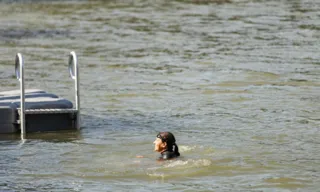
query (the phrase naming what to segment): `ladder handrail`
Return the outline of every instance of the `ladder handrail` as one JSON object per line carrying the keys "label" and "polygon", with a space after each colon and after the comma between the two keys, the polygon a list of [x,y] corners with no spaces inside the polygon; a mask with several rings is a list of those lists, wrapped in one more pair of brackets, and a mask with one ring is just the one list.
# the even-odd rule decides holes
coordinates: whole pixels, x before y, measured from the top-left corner
{"label": "ladder handrail", "polygon": [[[17,53],[15,61],[15,71],[16,77],[20,82],[20,97],[21,95],[20,104],[20,121],[21,135],[22,139],[24,139],[26,134],[25,119],[26,110],[25,109],[25,97],[24,76],[24,61],[21,53]],[[68,59],[69,68],[69,72],[72,79],[74,79],[75,83],[75,104],[76,104],[75,108],[77,116],[76,121],[76,125],[77,129],[80,129],[80,99],[79,78],[79,73],[77,57],[75,52],[71,51],[69,55],[69,61]]]}
{"label": "ladder handrail", "polygon": [[23,140],[26,134],[25,125],[25,97],[24,78],[24,62],[21,53],[17,53],[15,61],[15,71],[16,77],[20,82],[20,110],[21,108],[20,120],[21,124],[20,122],[21,136]]}
{"label": "ladder handrail", "polygon": [[69,63],[68,61],[69,66],[69,70],[70,76],[75,82],[75,101],[77,113],[76,125],[77,129],[80,129],[80,97],[79,80],[79,73],[77,57],[76,53],[73,51],[71,51],[69,55]]}

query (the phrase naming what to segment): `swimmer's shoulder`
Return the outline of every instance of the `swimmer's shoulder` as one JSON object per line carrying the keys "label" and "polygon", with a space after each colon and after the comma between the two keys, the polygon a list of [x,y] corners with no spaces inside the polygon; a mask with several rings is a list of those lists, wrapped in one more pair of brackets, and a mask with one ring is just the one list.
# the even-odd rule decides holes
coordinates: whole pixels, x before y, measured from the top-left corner
{"label": "swimmer's shoulder", "polygon": [[178,157],[174,152],[166,151],[162,153],[159,158],[161,160],[167,160],[172,159]]}

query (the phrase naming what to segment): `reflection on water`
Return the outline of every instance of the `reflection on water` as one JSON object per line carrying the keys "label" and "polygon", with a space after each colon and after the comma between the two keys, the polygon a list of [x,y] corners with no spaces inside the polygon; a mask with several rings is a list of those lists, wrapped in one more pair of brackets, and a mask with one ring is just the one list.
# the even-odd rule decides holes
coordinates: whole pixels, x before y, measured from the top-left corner
{"label": "reflection on water", "polygon": [[[73,81],[68,77],[67,58],[71,50],[76,51],[79,57],[81,82],[82,130],[73,132],[45,133],[28,134],[26,140],[22,142],[19,135],[0,135],[1,164],[0,177],[0,189],[4,191],[91,191],[143,191],[316,191],[320,188],[319,97],[320,90],[319,67],[319,3],[315,0],[266,1],[224,0],[185,0],[167,1],[163,0],[107,1],[92,0],[88,1],[7,1],[0,1],[0,91],[18,89],[18,82],[14,76],[14,58],[17,52],[22,52],[25,62],[26,88],[38,88],[54,93],[73,101]],[[174,133],[182,155],[179,159],[163,162],[156,161],[157,155],[153,150],[152,143],[157,132],[166,130]],[[139,155],[145,158],[135,158]]]}
{"label": "reflection on water", "polygon": [[[81,134],[77,131],[59,131],[61,132],[57,132],[37,133],[29,133],[26,137],[25,139],[30,140],[38,140],[48,142],[69,142],[77,140],[82,139]],[[21,139],[21,135],[19,134],[0,134],[0,140],[3,141],[10,141],[10,140],[14,141],[18,141]]]}

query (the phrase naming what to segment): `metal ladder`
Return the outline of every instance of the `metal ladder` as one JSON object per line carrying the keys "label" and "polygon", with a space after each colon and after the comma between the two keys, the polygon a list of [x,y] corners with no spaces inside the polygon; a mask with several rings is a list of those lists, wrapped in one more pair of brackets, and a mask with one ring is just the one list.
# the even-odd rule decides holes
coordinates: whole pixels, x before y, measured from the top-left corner
{"label": "metal ladder", "polygon": [[69,109],[25,109],[25,99],[24,76],[24,61],[22,56],[21,53],[17,53],[15,61],[15,70],[16,78],[19,80],[20,84],[20,108],[18,108],[18,113],[21,119],[17,122],[20,123],[21,133],[21,137],[24,138],[26,134],[25,117],[26,114],[52,114],[63,113],[76,114],[76,125],[75,125],[78,130],[80,129],[80,101],[79,78],[79,72],[77,58],[75,51],[71,51],[69,55],[69,61],[68,59],[70,77],[74,80],[75,84],[75,104],[76,104],[75,108]]}

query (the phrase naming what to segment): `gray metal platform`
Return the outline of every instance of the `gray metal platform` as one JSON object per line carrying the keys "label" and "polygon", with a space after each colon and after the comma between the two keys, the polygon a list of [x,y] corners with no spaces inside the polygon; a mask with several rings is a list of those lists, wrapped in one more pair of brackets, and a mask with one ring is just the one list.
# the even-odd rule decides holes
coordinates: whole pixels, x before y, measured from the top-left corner
{"label": "gray metal platform", "polygon": [[16,59],[16,72],[17,78],[20,82],[20,90],[0,92],[0,133],[18,133],[20,132],[23,137],[28,132],[58,131],[62,130],[79,129],[80,125],[80,110],[79,87],[79,82],[77,60],[75,53],[71,51],[69,58],[69,71],[71,76],[75,81],[75,108],[72,102],[52,93],[48,93],[42,90],[36,89],[32,89],[24,90],[24,78],[23,69],[24,65],[22,55],[18,53]]}

